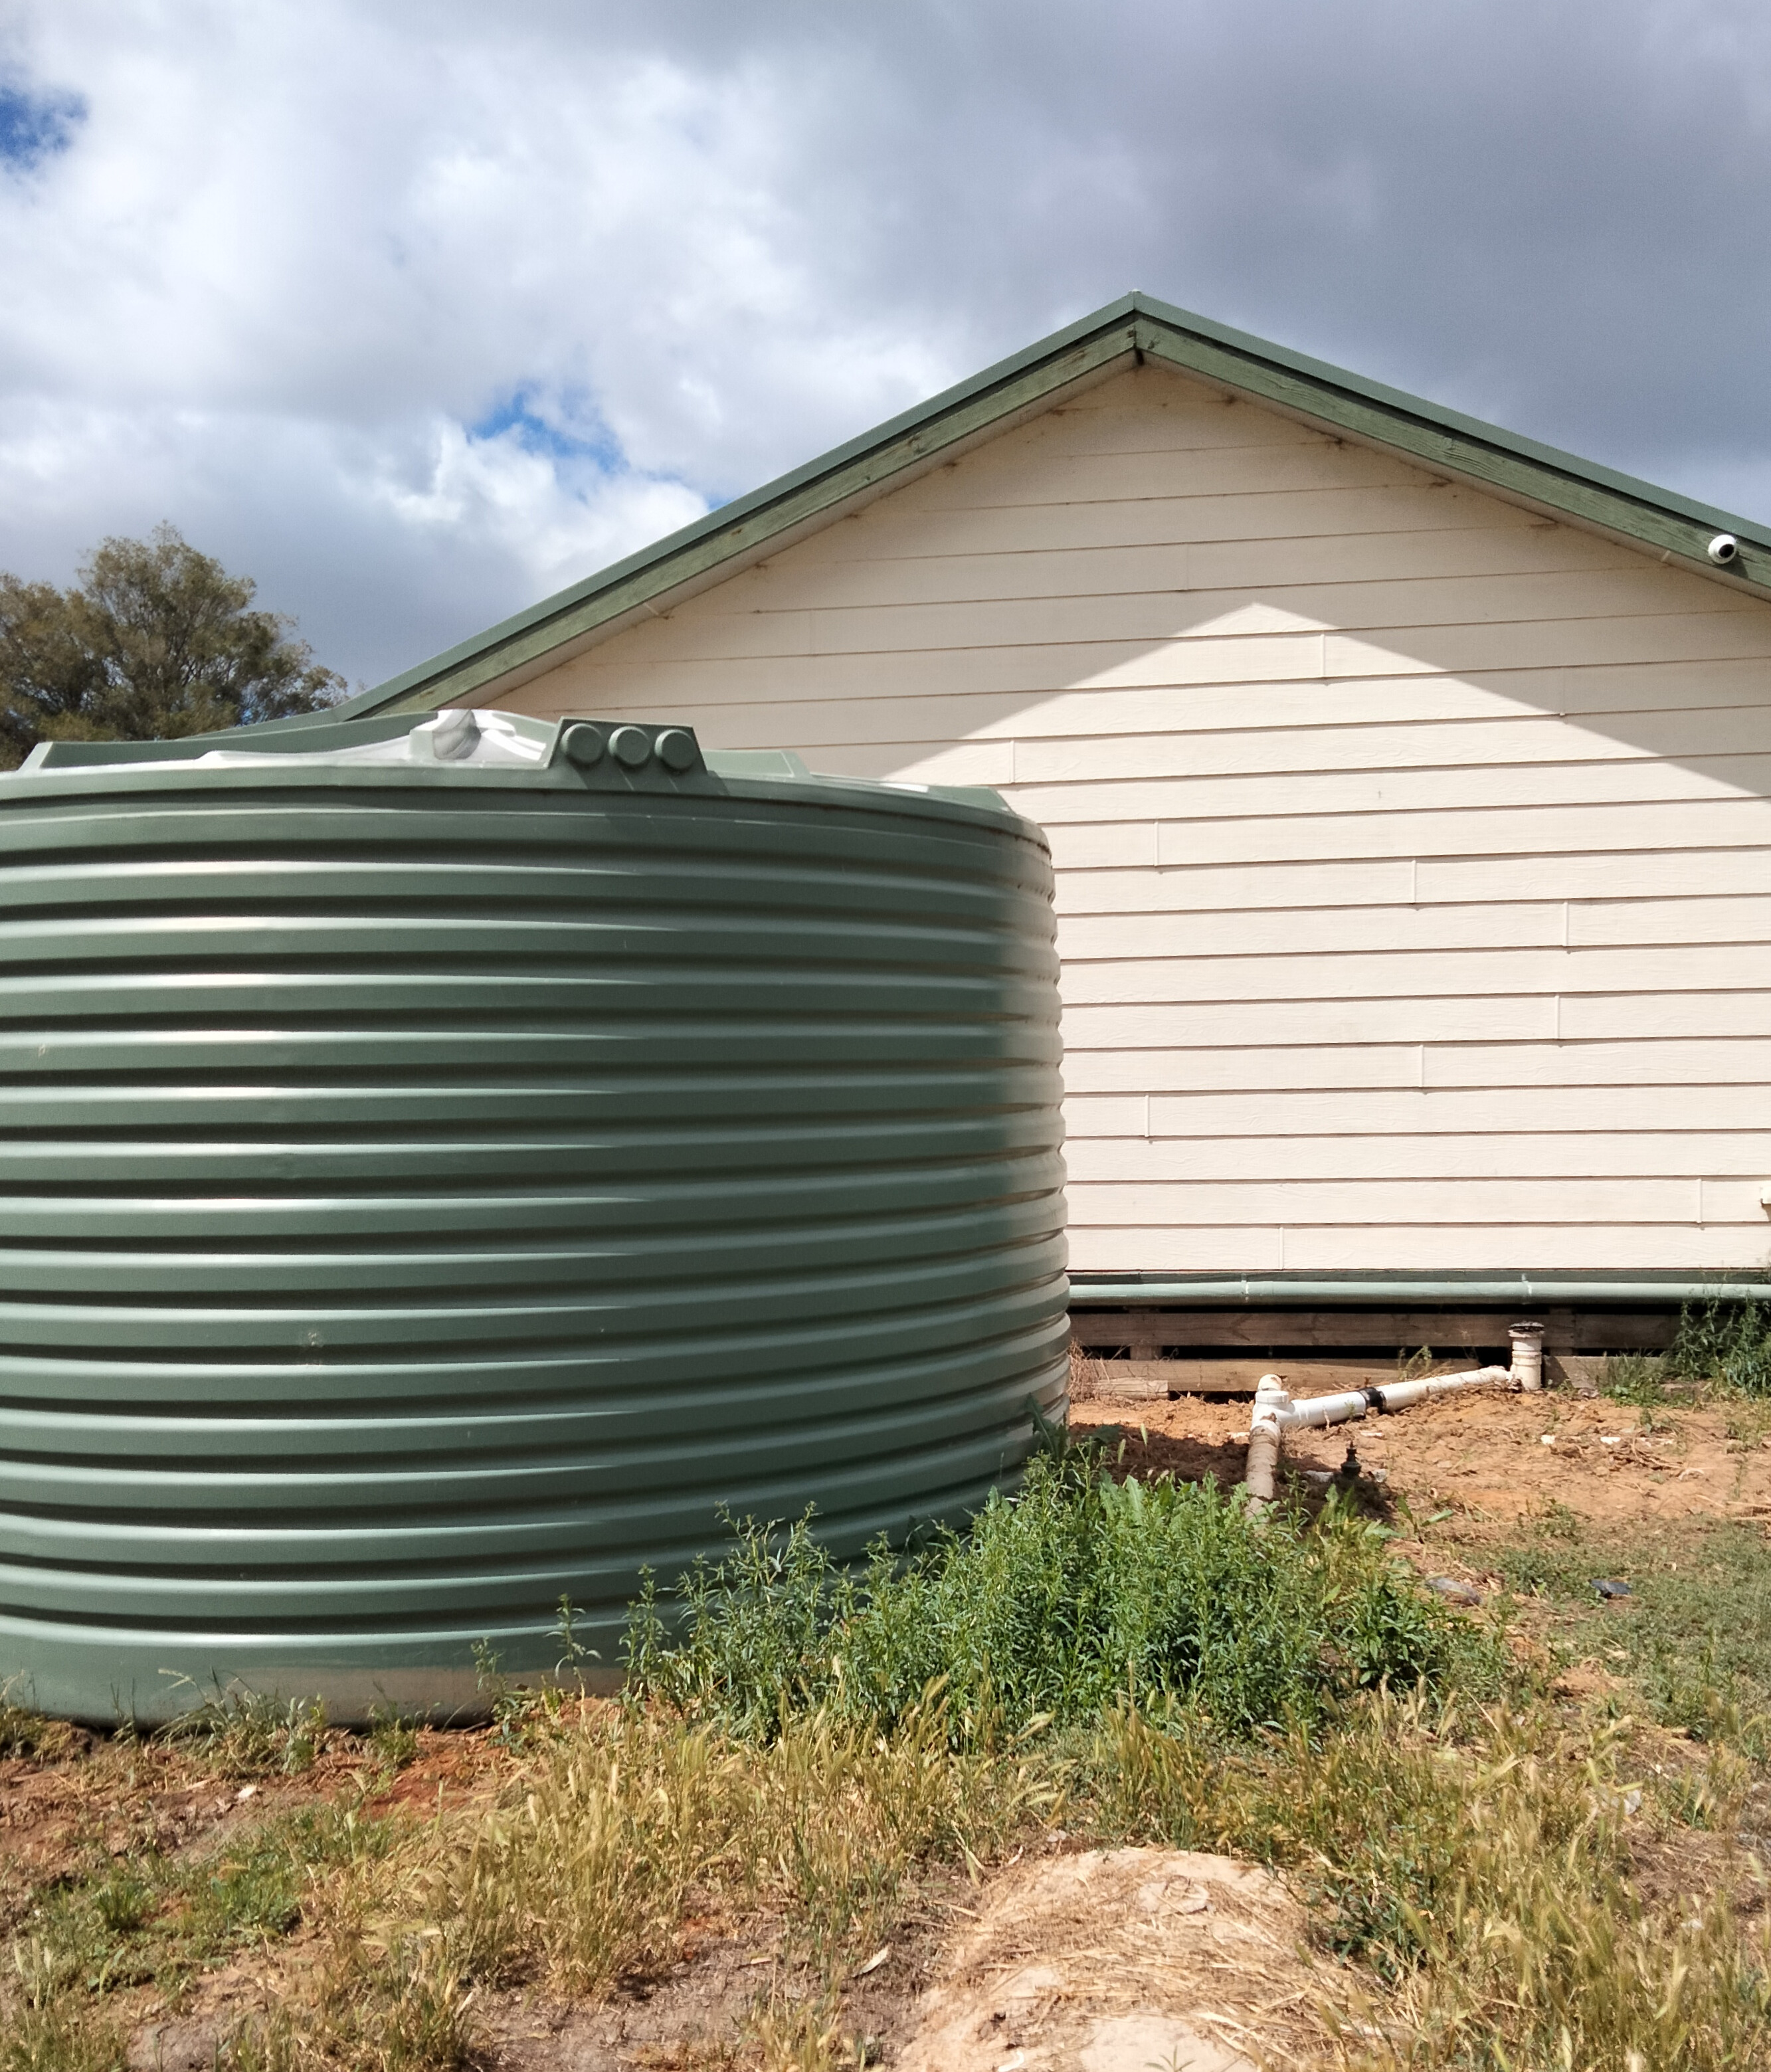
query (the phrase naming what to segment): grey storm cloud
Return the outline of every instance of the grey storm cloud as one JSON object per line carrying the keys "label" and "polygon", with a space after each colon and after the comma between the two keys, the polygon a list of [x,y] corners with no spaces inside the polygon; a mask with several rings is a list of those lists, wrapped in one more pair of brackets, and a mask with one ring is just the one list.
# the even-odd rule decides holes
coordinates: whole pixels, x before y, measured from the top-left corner
{"label": "grey storm cloud", "polygon": [[950,0],[844,10],[816,3],[462,6],[59,0],[0,14],[0,566],[62,580],[97,538],[169,519],[296,615],[325,660],[369,682],[421,658],[1132,286],[1736,509],[1771,514],[1771,434],[1762,401],[1771,286],[1762,223],[1771,176],[1771,10],[1737,0],[1272,0],[1259,10],[1165,0]]}

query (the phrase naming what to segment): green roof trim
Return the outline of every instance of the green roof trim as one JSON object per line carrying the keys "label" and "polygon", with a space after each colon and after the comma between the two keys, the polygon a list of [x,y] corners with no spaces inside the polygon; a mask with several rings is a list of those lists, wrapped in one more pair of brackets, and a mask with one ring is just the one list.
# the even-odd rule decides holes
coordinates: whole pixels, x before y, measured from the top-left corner
{"label": "green roof trim", "polygon": [[[427,709],[475,693],[738,557],[837,512],[853,499],[1121,360],[1140,355],[1362,442],[1391,448],[1418,463],[1603,531],[1720,579],[1771,595],[1771,528],[1288,350],[1142,294],[1127,295],[963,382],[450,649],[329,710],[327,719]],[[1720,532],[1736,536],[1739,557],[1720,572],[1707,558],[1707,543]]]}

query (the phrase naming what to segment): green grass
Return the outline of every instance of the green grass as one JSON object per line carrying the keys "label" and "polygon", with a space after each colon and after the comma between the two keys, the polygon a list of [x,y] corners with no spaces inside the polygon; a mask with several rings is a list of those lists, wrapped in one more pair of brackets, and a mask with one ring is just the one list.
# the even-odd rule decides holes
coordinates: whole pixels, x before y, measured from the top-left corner
{"label": "green grass", "polygon": [[[1771,1556],[1758,1527],[1729,1522],[1600,1528],[1562,1513],[1553,1513],[1529,1537],[1473,1556],[1493,1562],[1513,1591],[1546,1601],[1559,1614],[1562,1650],[1572,1659],[1591,1657],[1634,1685],[1633,1701],[1658,1721],[1705,1740],[1727,1741],[1760,1761],[1771,1760]],[[1626,1583],[1630,1597],[1606,1604],[1593,1587],[1599,1578]]]}
{"label": "green grass", "polygon": [[101,2011],[82,2005],[27,2006],[13,2015],[0,2046],[0,2072],[126,2072],[125,2042],[119,2029]]}
{"label": "green grass", "polygon": [[314,1702],[283,1701],[269,1695],[239,1688],[219,1686],[162,1732],[162,1738],[197,1749],[220,1774],[249,1778],[273,1774],[298,1774],[311,1767],[323,1745],[326,1727],[324,1707]]}
{"label": "green grass", "polygon": [[386,1824],[362,1820],[354,1811],[323,1803],[260,1824],[195,1856],[164,1856],[146,1851],[88,1879],[54,1885],[36,1895],[22,1923],[14,1954],[35,1997],[45,2004],[64,1991],[99,1996],[122,1987],[149,1983],[174,1994],[187,1978],[242,1950],[279,1938],[298,1925],[312,1874],[324,1868],[384,1852],[390,1837]]}
{"label": "green grass", "polygon": [[736,1531],[732,1555],[684,1577],[669,1608],[649,1594],[635,1614],[628,1656],[635,1692],[743,1733],[770,1732],[785,1714],[821,1708],[890,1725],[939,1690],[957,1742],[1090,1724],[1128,1696],[1146,1709],[1182,1699],[1234,1732],[1310,1718],[1355,1690],[1493,1678],[1494,1655],[1469,1625],[1445,1614],[1389,1557],[1385,1529],[1333,1506],[1313,1527],[1286,1518],[1259,1519],[1212,1483],[1114,1482],[1087,1449],[1035,1459],[1017,1497],[993,1496],[964,1536],[949,1534],[906,1563],[880,1548],[862,1576],[844,1572],[820,1547],[806,1519],[787,1531],[747,1522]]}
{"label": "green grass", "polygon": [[[222,2046],[217,2072],[462,2072],[483,2062],[484,2004],[503,1990],[591,2000],[656,1981],[678,1962],[690,1918],[751,1925],[783,1960],[776,1988],[721,2062],[832,2072],[857,2060],[843,2026],[843,1984],[867,1952],[897,1937],[936,1873],[978,1873],[1054,1839],[1201,1848],[1273,1864],[1304,1901],[1350,2072],[1735,2072],[1771,2062],[1771,1943],[1756,1906],[1765,1882],[1731,1839],[1751,1832],[1771,1760],[1771,1554],[1757,1529],[1729,1525],[1602,1532],[1555,1508],[1502,1547],[1470,1546],[1510,1586],[1494,1618],[1448,1610],[1392,1556],[1388,1531],[1333,1503],[1320,1517],[1249,1512],[1214,1487],[1115,1482],[1087,1449],[1038,1460],[1021,1494],[991,1503],[968,1531],[848,1574],[822,1554],[810,1526],[736,1531],[727,1556],[637,1607],[630,1647],[636,1688],[622,1704],[495,1686],[498,1715],[481,1759],[502,1784],[496,1801],[368,1819],[360,1798],[413,1753],[410,1728],[376,1721],[347,1801],[273,1816],[177,1857],[142,1850],[35,1894],[0,1988],[0,2072],[121,2072],[115,1992],[134,1981],[175,2002],[204,1967],[264,1950],[269,1996]],[[300,1771],[318,1720],[232,1700],[190,1725],[166,1758],[232,1772]],[[1524,1601],[1563,1659],[1596,1655],[1623,1680],[1611,1700],[1576,1708],[1504,1648],[1500,1623]],[[1634,1594],[1606,1608],[1592,1590],[1597,1576],[1628,1581]],[[1764,1407],[1740,1396],[1743,1433]],[[276,1959],[298,1928],[299,1959]]]}

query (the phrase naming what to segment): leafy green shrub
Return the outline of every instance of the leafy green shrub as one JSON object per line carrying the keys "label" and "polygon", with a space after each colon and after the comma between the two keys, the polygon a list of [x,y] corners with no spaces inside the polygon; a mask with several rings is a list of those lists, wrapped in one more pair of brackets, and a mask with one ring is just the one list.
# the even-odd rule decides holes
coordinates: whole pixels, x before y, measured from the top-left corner
{"label": "leafy green shrub", "polygon": [[745,1521],[729,1557],[682,1577],[669,1620],[651,1587],[635,1612],[627,1649],[632,1689],[749,1733],[770,1733],[784,1714],[820,1708],[892,1724],[939,1686],[957,1741],[1093,1721],[1124,1698],[1144,1707],[1182,1698],[1232,1731],[1315,1716],[1337,1696],[1354,1689],[1439,1682],[1482,1651],[1481,1638],[1420,1592],[1387,1556],[1383,1531],[1333,1507],[1313,1528],[1279,1517],[1259,1519],[1212,1483],[1115,1482],[1082,1451],[1035,1461],[1017,1495],[993,1494],[964,1535],[950,1533],[906,1561],[879,1544],[859,1578],[843,1570],[812,1536],[809,1515],[786,1532]]}

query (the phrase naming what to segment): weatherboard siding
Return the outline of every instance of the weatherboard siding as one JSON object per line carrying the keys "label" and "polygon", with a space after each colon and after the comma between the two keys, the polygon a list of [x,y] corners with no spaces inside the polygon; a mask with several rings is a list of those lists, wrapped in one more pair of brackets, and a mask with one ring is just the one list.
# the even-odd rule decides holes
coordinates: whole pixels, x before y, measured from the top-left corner
{"label": "weatherboard siding", "polygon": [[578,712],[689,721],[711,746],[791,746],[816,767],[863,776],[996,786],[1048,829],[1059,872],[1074,1264],[1084,1269],[1707,1268],[1765,1262],[1771,1149],[1771,605],[1153,366],[1113,378],[499,698],[544,717]]}

